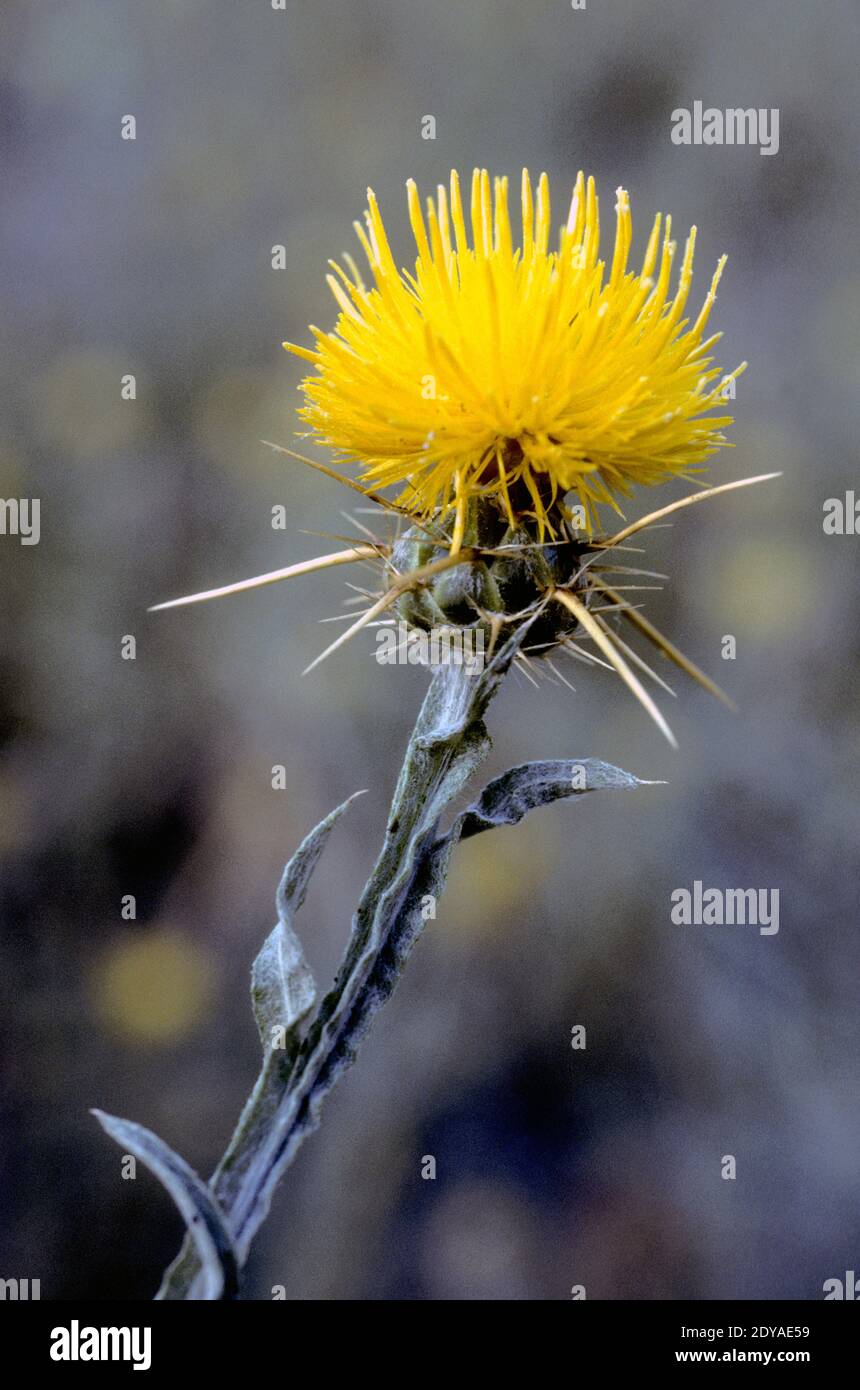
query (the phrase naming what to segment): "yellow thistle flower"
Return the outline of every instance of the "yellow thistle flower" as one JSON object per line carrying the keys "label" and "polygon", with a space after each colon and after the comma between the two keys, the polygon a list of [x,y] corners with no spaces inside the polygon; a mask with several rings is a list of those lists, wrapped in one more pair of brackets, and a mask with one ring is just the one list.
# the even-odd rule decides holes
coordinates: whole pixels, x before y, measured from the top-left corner
{"label": "yellow thistle flower", "polygon": [[400,486],[398,503],[416,517],[455,515],[454,552],[462,540],[468,504],[476,496],[494,496],[513,526],[516,515],[535,518],[540,537],[551,533],[563,495],[576,491],[592,529],[595,504],[612,504],[635,484],[653,484],[690,473],[725,441],[722,431],[733,417],[707,413],[722,406],[721,389],[747,365],[726,376],[710,366],[709,351],[721,335],[704,336],[725,259],[721,259],[696,321],[682,318],[690,291],[696,228],[688,236],[674,298],[669,297],[674,254],[670,217],[656,216],[640,272],[627,270],[633,226],[628,194],[617,192],[615,243],[609,272],[599,256],[599,213],[594,181],[579,174],[556,252],[549,249],[551,221],[548,178],[541,174],[535,199],[527,170],[522,175],[522,246],[514,248],[508,206],[508,180],[475,170],[472,179],[469,240],[457,174],[428,201],[425,221],[414,181],[408,183],[409,212],[418,252],[414,273],[397,270],[374,194],[369,190],[365,227],[355,224],[375,282],[368,288],[350,256],[327,278],[341,311],[333,333],[314,328],[315,350],[283,344],[317,368],[302,384],[308,402],[301,413],[317,438],[360,466],[367,487]]}
{"label": "yellow thistle flower", "polygon": [[[614,669],[674,746],[674,735],[634,669],[669,688],[617,631],[622,621],[710,692],[730,703],[714,682],[658,631],[627,596],[641,588],[638,579],[665,577],[624,563],[614,553],[627,539],[691,503],[779,476],[772,473],[721,484],[675,500],[609,534],[595,534],[596,509],[641,485],[689,475],[722,443],[732,416],[721,414],[722,390],[746,365],[723,377],[708,354],[721,335],[704,336],[725,259],[721,258],[696,320],[683,317],[692,281],[695,227],[687,240],[673,299],[669,293],[675,250],[669,217],[656,216],[639,273],[627,270],[633,229],[628,194],[617,192],[615,245],[609,271],[598,257],[599,217],[594,182],[579,173],[557,251],[548,250],[551,224],[548,178],[541,174],[535,199],[527,170],[522,177],[522,246],[514,249],[508,210],[508,182],[476,170],[472,179],[470,244],[456,171],[423,213],[414,182],[408,184],[410,220],[419,252],[413,273],[397,270],[373,192],[363,226],[355,224],[375,280],[368,288],[350,256],[327,278],[341,311],[332,333],[313,328],[315,349],[283,344],[317,369],[302,384],[308,402],[301,413],[317,438],[360,466],[359,480],[275,443],[273,448],[373,500],[384,513],[397,513],[397,535],[378,536],[356,521],[366,541],[273,571],[156,605],[157,610],[206,601],[345,565],[371,561],[381,567],[382,589],[313,663],[309,670],[394,609],[412,630],[482,626],[492,645],[527,622],[533,645],[518,652],[517,661],[528,671],[531,652],[565,651],[575,659]],[[575,517],[564,500],[576,492],[585,516]],[[401,488],[396,502],[384,496],[390,486]],[[600,658],[579,645],[593,642]]]}

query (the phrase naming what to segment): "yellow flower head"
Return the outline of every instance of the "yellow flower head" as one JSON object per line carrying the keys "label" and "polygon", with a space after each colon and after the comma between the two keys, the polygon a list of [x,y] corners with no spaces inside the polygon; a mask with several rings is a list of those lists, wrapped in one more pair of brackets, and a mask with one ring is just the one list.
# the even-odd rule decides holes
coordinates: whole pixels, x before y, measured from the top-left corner
{"label": "yellow flower head", "polygon": [[457,172],[427,203],[426,222],[414,182],[407,184],[411,223],[418,251],[414,272],[397,270],[374,194],[369,190],[365,226],[355,225],[375,282],[368,287],[349,256],[346,271],[334,262],[328,280],[341,311],[332,333],[314,328],[315,350],[284,344],[317,369],[302,384],[308,402],[301,413],[317,438],[360,466],[367,487],[399,486],[398,503],[417,517],[455,513],[455,549],[462,534],[467,504],[478,495],[494,497],[509,519],[532,515],[543,538],[564,495],[575,490],[592,525],[595,503],[612,503],[635,484],[652,484],[688,474],[721,444],[732,416],[707,414],[722,405],[721,388],[744,368],[726,377],[710,365],[709,351],[720,335],[703,336],[725,259],[721,259],[700,312],[693,322],[683,316],[691,284],[695,227],[688,237],[673,299],[669,294],[674,253],[670,217],[655,219],[640,272],[627,269],[633,226],[627,191],[617,192],[615,243],[609,270],[599,256],[599,214],[593,179],[579,175],[555,251],[549,248],[551,222],[548,178],[541,174],[535,197],[527,170],[522,175],[522,245],[514,247],[508,207],[508,180],[474,171],[468,232]]}

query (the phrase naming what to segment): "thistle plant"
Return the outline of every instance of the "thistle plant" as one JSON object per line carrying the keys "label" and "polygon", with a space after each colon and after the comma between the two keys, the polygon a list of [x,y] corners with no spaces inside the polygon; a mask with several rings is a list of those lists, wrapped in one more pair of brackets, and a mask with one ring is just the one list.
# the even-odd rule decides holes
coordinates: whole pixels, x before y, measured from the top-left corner
{"label": "thistle plant", "polygon": [[[770,474],[701,489],[628,523],[619,508],[636,486],[692,477],[725,439],[724,390],[746,364],[725,375],[709,355],[721,336],[705,334],[725,259],[719,263],[697,317],[684,317],[692,281],[695,229],[688,235],[673,295],[671,219],[655,218],[639,272],[628,269],[633,230],[628,195],[617,192],[615,241],[610,265],[599,258],[599,209],[593,181],[580,174],[554,250],[548,179],[522,176],[522,243],[515,248],[508,207],[508,181],[474,172],[468,226],[456,173],[423,210],[414,183],[406,185],[417,256],[413,269],[398,271],[372,191],[363,225],[354,224],[373,278],[368,286],[350,256],[327,277],[340,311],[333,331],[312,330],[315,347],[284,344],[314,368],[302,384],[310,435],[336,452],[336,468],[277,445],[271,446],[360,494],[373,520],[343,549],[260,576],[156,606],[167,609],[343,565],[369,564],[377,580],[348,599],[361,608],[309,671],[369,626],[404,624],[407,634],[480,630],[487,659],[481,671],[442,658],[435,664],[395,788],[381,852],[357,906],[338,977],[319,1003],[294,922],[316,863],[349,799],[312,830],[287,865],[276,896],[277,922],[252,967],[252,1002],[264,1052],[261,1069],[226,1152],[207,1183],[153,1133],[95,1111],[107,1131],[157,1173],[176,1201],[189,1229],[183,1248],[165,1275],[158,1297],[171,1300],[236,1298],[244,1264],[279,1183],[305,1137],[319,1125],[323,1100],[353,1059],[363,1036],[392,990],[443,888],[457,841],[520,819],[532,808],[600,789],[633,789],[650,783],[596,759],[569,756],[523,764],[494,779],[459,814],[447,816],[489,752],[486,709],[510,668],[567,682],[560,658],[617,674],[674,747],[674,735],[644,682],[673,694],[667,682],[621,634],[647,641],[658,654],[728,704],[728,697],[645,617],[636,595],[664,576],[643,568],[631,540],[682,507],[778,475]],[[622,517],[612,530],[600,518],[606,509]]]}

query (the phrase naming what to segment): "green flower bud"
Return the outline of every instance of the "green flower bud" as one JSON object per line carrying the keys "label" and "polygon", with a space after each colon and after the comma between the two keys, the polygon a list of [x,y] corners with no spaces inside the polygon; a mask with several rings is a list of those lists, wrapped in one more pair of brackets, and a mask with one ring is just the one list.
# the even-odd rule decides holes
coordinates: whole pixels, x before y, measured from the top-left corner
{"label": "green flower bud", "polygon": [[[425,632],[442,626],[483,629],[487,640],[503,640],[542,603],[549,591],[558,586],[572,587],[586,601],[586,585],[577,575],[588,546],[572,537],[561,516],[555,519],[558,540],[540,543],[527,518],[519,517],[517,526],[512,528],[493,500],[480,498],[472,502],[464,533],[463,548],[467,555],[462,563],[420,582],[397,600],[395,607],[399,619]],[[440,535],[437,542],[430,527],[413,526],[395,543],[391,558],[397,574],[404,576],[447,556],[451,545]],[[536,619],[529,635],[529,646],[553,646],[577,629],[577,618],[558,603],[550,603]],[[467,556],[474,548],[484,552],[476,556]]]}

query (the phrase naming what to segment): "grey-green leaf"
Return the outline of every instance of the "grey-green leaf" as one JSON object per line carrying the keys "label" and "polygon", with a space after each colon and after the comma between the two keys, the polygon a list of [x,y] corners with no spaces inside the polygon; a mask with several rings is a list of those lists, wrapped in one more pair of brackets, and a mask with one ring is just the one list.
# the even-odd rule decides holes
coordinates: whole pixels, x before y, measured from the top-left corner
{"label": "grey-green leaf", "polygon": [[622,769],[602,761],[588,758],[576,760],[543,760],[515,766],[488,784],[477,801],[467,808],[460,818],[458,835],[464,839],[497,826],[517,824],[529,811],[558,800],[600,789],[628,789],[647,784]]}
{"label": "grey-green leaf", "polygon": [[126,1151],[137,1157],[159,1180],[172,1197],[184,1220],[200,1262],[200,1299],[206,1301],[236,1299],[238,1292],[238,1261],[234,1245],[221,1210],[210,1189],[185,1161],[151,1131],[136,1123],[109,1115],[95,1108],[93,1114],[106,1132]]}
{"label": "grey-green leaf", "polygon": [[252,1001],[264,1053],[277,1049],[291,1051],[296,1027],[314,1005],[316,994],[315,984],[293,924],[293,917],[303,904],[310,878],[335,824],[353,800],[354,795],[336,808],[307,836],[286,866],[276,894],[277,923],[262,947],[252,966]]}

